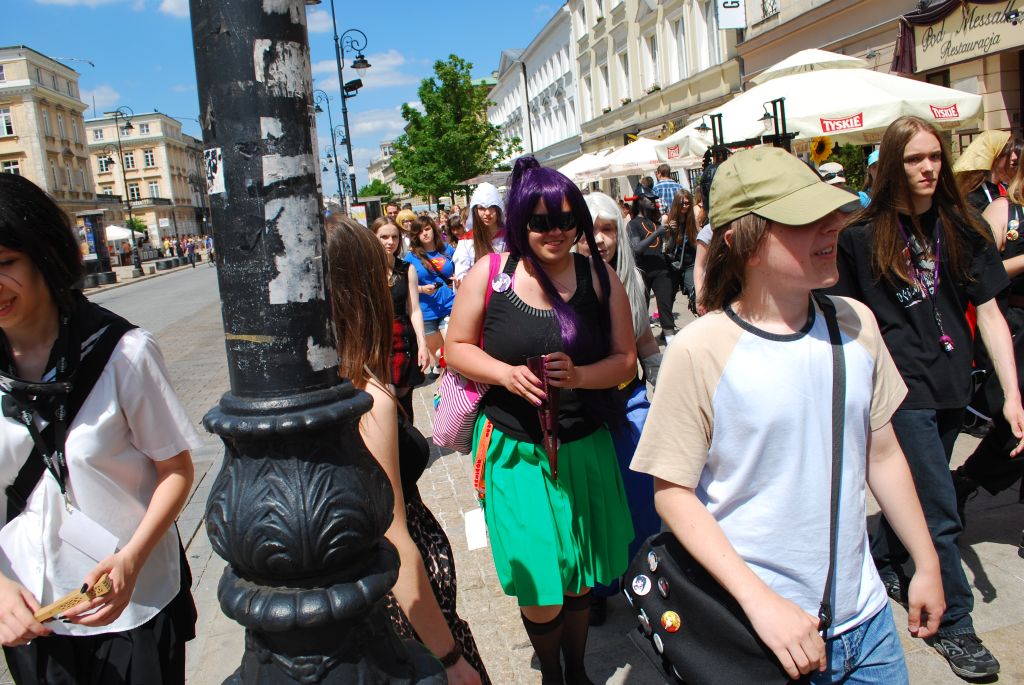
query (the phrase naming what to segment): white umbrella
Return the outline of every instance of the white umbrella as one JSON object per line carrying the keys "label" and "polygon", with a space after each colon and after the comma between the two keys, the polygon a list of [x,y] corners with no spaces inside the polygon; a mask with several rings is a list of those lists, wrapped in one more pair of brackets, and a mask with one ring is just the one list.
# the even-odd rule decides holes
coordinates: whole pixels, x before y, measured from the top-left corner
{"label": "white umbrella", "polygon": [[693,168],[702,165],[704,155],[711,143],[711,136],[710,129],[705,133],[696,129],[703,120],[701,119],[681,129],[672,135],[659,142],[655,147],[655,151],[660,161],[668,163],[673,167]]}
{"label": "white umbrella", "polygon": [[559,172],[576,182],[584,182],[606,168],[608,164],[604,158],[588,153],[584,153],[558,169]]}
{"label": "white umbrella", "polygon": [[111,241],[130,240],[131,233],[127,228],[111,225],[106,227],[105,231],[107,240]]}
{"label": "white umbrella", "polygon": [[806,49],[796,53],[776,64],[769,67],[749,80],[756,84],[760,84],[777,77],[817,70],[843,68],[866,68],[870,65],[864,59],[817,49]]}
{"label": "white umbrella", "polygon": [[828,136],[837,142],[861,144],[878,143],[885,129],[901,115],[915,115],[942,129],[958,128],[977,118],[980,112],[982,96],[868,69],[840,68],[797,73],[771,79],[742,93],[711,113],[722,115],[722,131],[726,144],[773,134],[773,121],[763,118],[766,111],[771,114],[771,100],[785,98],[786,129],[800,139]]}
{"label": "white umbrella", "polygon": [[599,173],[599,178],[605,179],[630,175],[638,175],[656,168],[661,162],[656,151],[656,147],[660,141],[648,138],[639,137],[631,143],[612,152],[604,158],[608,165],[606,169]]}

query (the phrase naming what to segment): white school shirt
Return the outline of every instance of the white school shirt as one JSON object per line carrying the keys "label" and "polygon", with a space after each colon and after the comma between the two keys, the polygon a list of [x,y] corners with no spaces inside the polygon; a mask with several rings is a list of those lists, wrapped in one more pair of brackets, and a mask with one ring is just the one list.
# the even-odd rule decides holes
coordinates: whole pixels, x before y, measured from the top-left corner
{"label": "white school shirt", "polygon": [[[136,328],[125,333],[69,428],[66,441],[69,495],[72,504],[117,537],[121,548],[130,540],[145,513],[156,486],[156,472],[152,461],[161,461],[201,445],[200,437],[171,386],[162,356],[150,333]],[[44,606],[80,587],[97,562],[59,539],[58,531],[68,515],[56,479],[46,470],[28,500],[25,511],[0,529],[0,573],[21,583]],[[56,622],[48,624],[57,634],[88,635],[130,630],[147,622],[170,602],[181,588],[177,532],[173,525],[158,542],[139,574],[132,599],[119,618],[107,626],[92,627]],[[11,484],[34,446],[26,427],[11,418],[0,417],[0,512],[7,511],[6,487]]]}

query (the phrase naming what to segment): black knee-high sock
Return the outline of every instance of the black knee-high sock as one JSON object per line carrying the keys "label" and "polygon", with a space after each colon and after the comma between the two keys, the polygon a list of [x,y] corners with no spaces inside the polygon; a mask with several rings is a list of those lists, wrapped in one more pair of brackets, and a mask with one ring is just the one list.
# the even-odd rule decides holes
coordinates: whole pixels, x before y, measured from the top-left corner
{"label": "black knee-high sock", "polygon": [[562,651],[565,661],[565,677],[567,685],[593,685],[586,673],[584,662],[585,650],[588,637],[590,608],[590,592],[586,594],[577,596],[564,596],[563,601],[564,626],[562,633]]}
{"label": "black knee-high sock", "polygon": [[524,626],[541,664],[542,678],[543,685],[562,685],[563,681],[560,658],[560,651],[563,634],[563,611],[559,613],[553,620],[545,623],[535,623],[521,613],[521,618]]}

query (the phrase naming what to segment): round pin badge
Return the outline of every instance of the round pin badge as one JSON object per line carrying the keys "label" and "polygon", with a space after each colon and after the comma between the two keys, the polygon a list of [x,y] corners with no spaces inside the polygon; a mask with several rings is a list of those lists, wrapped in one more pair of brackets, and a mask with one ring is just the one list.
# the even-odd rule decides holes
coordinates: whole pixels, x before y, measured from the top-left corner
{"label": "round pin badge", "polygon": [[652,633],[652,629],[650,621],[645,611],[641,609],[640,613],[638,615],[638,621],[640,628],[642,632],[645,636],[650,636]]}
{"label": "round pin badge", "polygon": [[659,563],[659,558],[653,550],[648,553],[647,558],[648,566],[651,573],[655,572],[657,568]]}
{"label": "round pin badge", "polygon": [[660,622],[662,626],[667,632],[672,633],[677,632],[681,625],[681,619],[678,613],[671,611],[666,611],[661,617]]}
{"label": "round pin badge", "polygon": [[651,579],[644,575],[637,575],[632,582],[632,587],[635,594],[639,596],[645,596],[650,592],[652,585]]}
{"label": "round pin badge", "polygon": [[664,650],[664,645],[661,636],[656,633],[652,637],[653,644],[658,654],[662,654]]}
{"label": "round pin badge", "polygon": [[506,291],[512,286],[512,279],[510,275],[506,273],[500,273],[494,277],[491,284],[494,291],[501,293]]}
{"label": "round pin badge", "polygon": [[667,599],[669,596],[669,584],[666,578],[663,577],[658,580],[657,584],[658,590],[662,597]]}

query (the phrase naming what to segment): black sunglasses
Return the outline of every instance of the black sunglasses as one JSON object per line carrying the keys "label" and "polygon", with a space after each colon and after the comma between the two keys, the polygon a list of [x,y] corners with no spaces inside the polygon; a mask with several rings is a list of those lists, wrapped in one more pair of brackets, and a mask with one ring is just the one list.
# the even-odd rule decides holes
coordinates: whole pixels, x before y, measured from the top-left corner
{"label": "black sunglasses", "polygon": [[563,232],[576,230],[577,226],[576,218],[572,212],[550,212],[546,214],[533,214],[528,221],[528,231],[536,233],[545,233],[555,228],[557,228]]}

